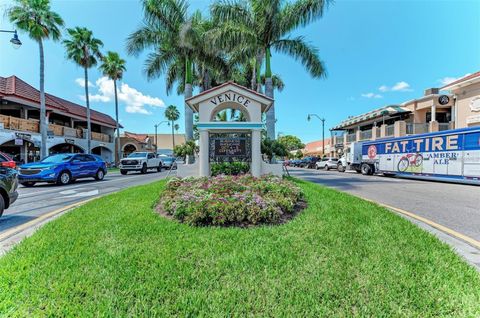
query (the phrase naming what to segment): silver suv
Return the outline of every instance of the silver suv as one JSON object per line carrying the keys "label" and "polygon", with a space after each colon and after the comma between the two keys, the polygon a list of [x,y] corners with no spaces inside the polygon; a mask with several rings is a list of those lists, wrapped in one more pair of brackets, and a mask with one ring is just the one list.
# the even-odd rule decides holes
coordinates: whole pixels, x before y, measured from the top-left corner
{"label": "silver suv", "polygon": [[337,158],[329,157],[325,157],[320,160],[316,162],[315,166],[317,170],[320,169],[330,170],[331,168],[336,169],[337,167],[338,160]]}

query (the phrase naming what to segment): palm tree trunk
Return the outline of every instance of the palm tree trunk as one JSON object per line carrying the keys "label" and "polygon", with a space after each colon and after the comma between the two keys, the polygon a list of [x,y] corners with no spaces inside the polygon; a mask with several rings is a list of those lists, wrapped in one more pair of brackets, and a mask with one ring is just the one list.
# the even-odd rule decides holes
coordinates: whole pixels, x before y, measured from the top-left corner
{"label": "palm tree trunk", "polygon": [[88,82],[88,69],[89,68],[85,67],[84,68],[85,88],[86,100],[87,130],[88,130],[87,137],[87,153],[90,154],[91,152],[91,127],[90,108],[89,101]]}
{"label": "palm tree trunk", "polygon": [[[192,90],[193,92],[192,83],[192,64],[191,62],[187,57],[186,62],[185,85],[184,98],[185,100],[192,97]],[[191,108],[185,103],[184,108],[185,106],[185,135],[187,141],[193,139],[193,112]]]}
{"label": "palm tree trunk", "polygon": [[172,146],[173,144],[172,151],[175,147],[175,143],[174,132],[174,121],[171,121],[172,131]]}
{"label": "palm tree trunk", "polygon": [[[266,59],[266,63],[265,68],[266,66],[265,77],[265,95],[273,99],[274,97],[274,91],[272,78],[271,65],[271,61],[270,59],[271,55],[270,48],[267,48],[265,53]],[[275,139],[275,111],[274,104],[273,102],[266,115],[267,137],[273,140]]]}
{"label": "palm tree trunk", "polygon": [[41,39],[37,42],[39,43],[40,61],[40,122],[41,144],[41,148],[40,157],[41,159],[45,158],[48,154],[47,153],[47,133],[46,110],[45,100],[44,79],[44,54],[43,43]]}
{"label": "palm tree trunk", "polygon": [[256,87],[257,69],[258,69],[257,65],[257,61],[256,58],[252,69],[251,87],[252,90],[256,91]]}
{"label": "palm tree trunk", "polygon": [[256,90],[257,92],[262,93],[261,74],[261,68],[263,61],[264,52],[263,51],[259,51],[257,54],[256,59],[256,81],[257,85]]}
{"label": "palm tree trunk", "polygon": [[117,84],[115,79],[113,80],[114,84],[115,102],[116,127],[116,132],[117,136],[115,144],[116,145],[117,153],[117,159],[116,166],[118,166],[118,164],[121,158],[120,137],[119,127],[118,108],[118,103],[117,88]]}

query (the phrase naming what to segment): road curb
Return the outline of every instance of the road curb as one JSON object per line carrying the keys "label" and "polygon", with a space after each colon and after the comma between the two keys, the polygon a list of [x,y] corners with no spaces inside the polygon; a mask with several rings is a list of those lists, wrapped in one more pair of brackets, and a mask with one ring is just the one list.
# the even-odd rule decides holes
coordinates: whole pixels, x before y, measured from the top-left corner
{"label": "road curb", "polygon": [[411,218],[424,223],[455,238],[460,240],[480,250],[480,242],[463,234],[423,217],[417,215],[411,212],[385,204],[369,199],[360,196],[356,196],[362,199],[376,204]]}
{"label": "road curb", "polygon": [[94,197],[96,198],[91,198],[78,202],[72,204],[44,214],[39,217],[8,230],[0,234],[0,242],[1,242],[11,237],[37,225],[59,214],[78,207],[98,198],[100,197]]}

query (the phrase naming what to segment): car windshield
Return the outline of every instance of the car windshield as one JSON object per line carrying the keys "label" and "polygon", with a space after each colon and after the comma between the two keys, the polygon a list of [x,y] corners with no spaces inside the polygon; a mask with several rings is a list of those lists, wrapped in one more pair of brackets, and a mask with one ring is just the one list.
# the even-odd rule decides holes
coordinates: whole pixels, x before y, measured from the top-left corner
{"label": "car windshield", "polygon": [[134,153],[133,153],[128,156],[128,158],[142,158],[147,156],[147,153],[143,153],[138,152]]}
{"label": "car windshield", "polygon": [[68,161],[74,156],[70,154],[57,154],[55,155],[49,156],[40,161],[46,163],[59,163]]}

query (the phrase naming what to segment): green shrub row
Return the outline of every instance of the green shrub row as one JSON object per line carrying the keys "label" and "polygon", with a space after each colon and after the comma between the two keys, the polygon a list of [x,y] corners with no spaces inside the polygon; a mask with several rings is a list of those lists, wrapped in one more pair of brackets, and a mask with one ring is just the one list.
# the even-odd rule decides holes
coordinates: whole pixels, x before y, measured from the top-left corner
{"label": "green shrub row", "polygon": [[211,172],[212,176],[223,175],[238,175],[247,173],[250,171],[250,167],[248,163],[246,162],[224,162],[220,163],[212,163],[211,166]]}

